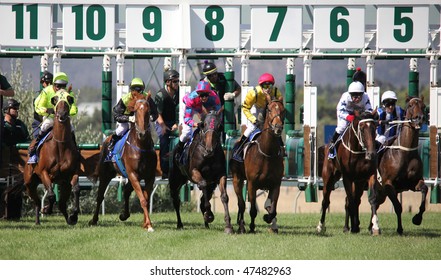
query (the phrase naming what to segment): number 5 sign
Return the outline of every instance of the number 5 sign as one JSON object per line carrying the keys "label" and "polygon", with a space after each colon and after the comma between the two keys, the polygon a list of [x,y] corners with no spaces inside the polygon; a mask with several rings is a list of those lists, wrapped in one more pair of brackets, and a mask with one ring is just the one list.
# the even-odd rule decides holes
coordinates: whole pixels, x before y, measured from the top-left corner
{"label": "number 5 sign", "polygon": [[427,48],[428,44],[428,32],[427,32],[429,25],[428,21],[429,15],[427,6],[399,6],[395,7],[385,6],[380,6],[377,11],[377,23],[378,35],[377,46],[378,48],[401,49],[422,49]]}
{"label": "number 5 sign", "polygon": [[109,5],[105,6],[99,5],[77,5],[71,6],[67,5],[63,7],[63,38],[65,47],[88,47],[105,48],[114,46],[115,36],[115,24],[114,5]]}
{"label": "number 5 sign", "polygon": [[314,49],[358,49],[364,47],[365,23],[365,11],[364,6],[356,7],[347,7],[339,6],[335,7],[314,7]]}

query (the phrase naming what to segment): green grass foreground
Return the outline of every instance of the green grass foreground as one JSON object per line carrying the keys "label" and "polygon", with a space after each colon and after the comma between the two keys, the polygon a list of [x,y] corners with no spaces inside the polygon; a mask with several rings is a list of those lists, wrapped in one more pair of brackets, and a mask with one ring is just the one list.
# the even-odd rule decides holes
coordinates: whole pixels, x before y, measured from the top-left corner
{"label": "green grass foreground", "polygon": [[[422,225],[417,227],[411,223],[412,214],[408,213],[403,215],[404,234],[400,237],[396,233],[396,214],[381,214],[379,217],[383,235],[374,237],[369,235],[367,228],[370,216],[366,214],[361,214],[361,225],[362,231],[358,234],[347,234],[342,231],[344,219],[344,214],[327,214],[327,232],[322,235],[316,234],[315,229],[319,219],[319,214],[278,214],[279,235],[269,233],[260,212],[256,220],[257,234],[227,235],[223,233],[224,223],[222,214],[218,213],[209,231],[204,228],[201,213],[182,213],[184,230],[176,230],[175,213],[153,213],[151,216],[154,223],[155,232],[149,234],[141,228],[142,214],[134,214],[125,222],[120,222],[117,215],[101,215],[99,225],[95,227],[88,226],[91,215],[80,215],[78,225],[69,227],[60,216],[43,217],[41,226],[34,225],[33,218],[27,217],[19,221],[0,221],[0,259],[6,260],[171,260],[254,260],[383,260],[441,260],[441,213],[425,213]],[[248,213],[245,222],[250,222]],[[232,217],[236,220],[236,212]]]}

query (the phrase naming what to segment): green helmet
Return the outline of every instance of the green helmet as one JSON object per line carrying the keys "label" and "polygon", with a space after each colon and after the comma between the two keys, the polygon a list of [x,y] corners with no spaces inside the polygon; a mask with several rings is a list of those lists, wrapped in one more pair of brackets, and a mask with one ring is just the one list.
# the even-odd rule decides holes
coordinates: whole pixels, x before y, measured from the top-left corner
{"label": "green helmet", "polygon": [[129,86],[130,90],[134,90],[132,89],[139,90],[137,91],[143,90],[145,89],[145,85],[141,78],[134,78],[131,82]]}
{"label": "green helmet", "polygon": [[69,79],[66,73],[62,72],[59,72],[55,74],[53,81],[54,84],[58,84],[67,85],[69,81]]}

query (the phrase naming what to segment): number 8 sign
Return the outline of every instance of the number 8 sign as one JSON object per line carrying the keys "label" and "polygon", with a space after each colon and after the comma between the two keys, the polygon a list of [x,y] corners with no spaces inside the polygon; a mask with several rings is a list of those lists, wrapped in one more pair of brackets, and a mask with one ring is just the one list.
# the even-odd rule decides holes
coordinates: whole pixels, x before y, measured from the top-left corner
{"label": "number 8 sign", "polygon": [[212,5],[210,6],[191,6],[190,18],[191,30],[191,48],[231,48],[235,49],[240,47],[240,6],[222,6]]}

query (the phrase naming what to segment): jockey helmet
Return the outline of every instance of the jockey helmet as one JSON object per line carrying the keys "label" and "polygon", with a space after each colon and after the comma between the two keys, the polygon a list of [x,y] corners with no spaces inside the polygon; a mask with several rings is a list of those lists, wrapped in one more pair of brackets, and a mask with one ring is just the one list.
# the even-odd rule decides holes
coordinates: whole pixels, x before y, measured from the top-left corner
{"label": "jockey helmet", "polygon": [[355,81],[351,83],[348,88],[348,92],[351,94],[352,93],[363,93],[365,91],[364,87],[362,83],[358,81]]}
{"label": "jockey helmet", "polygon": [[164,73],[164,82],[168,82],[166,81],[170,80],[179,78],[179,73],[175,70],[169,70]]}
{"label": "jockey helmet", "polygon": [[397,96],[395,92],[388,90],[390,91],[385,91],[382,96],[381,100],[382,104],[385,100],[391,99],[397,101]]}
{"label": "jockey helmet", "polygon": [[69,81],[67,74],[63,72],[58,72],[54,77],[53,82],[54,84],[67,85]]}
{"label": "jockey helmet", "polygon": [[40,79],[40,83],[42,84],[44,82],[48,83],[52,83],[53,81],[53,74],[48,71],[44,71]]}
{"label": "jockey helmet", "polygon": [[16,100],[11,98],[10,100],[9,98],[3,108],[3,110],[6,114],[6,111],[10,108],[12,108],[19,109],[20,105],[20,102],[16,101]]}
{"label": "jockey helmet", "polygon": [[129,86],[130,90],[144,91],[143,90],[145,89],[145,85],[142,79],[140,78],[133,78]]}
{"label": "jockey helmet", "polygon": [[211,87],[209,83],[203,80],[201,81],[199,81],[196,88],[196,92],[199,94],[204,92],[207,93],[211,92]]}
{"label": "jockey helmet", "polygon": [[204,63],[203,70],[203,74],[207,76],[212,74],[217,73],[217,68],[215,64],[211,62],[205,61]]}
{"label": "jockey helmet", "polygon": [[352,80],[354,81],[358,81],[362,83],[364,86],[366,83],[366,74],[365,72],[360,69],[362,68],[357,68],[355,73],[353,75]]}
{"label": "jockey helmet", "polygon": [[275,82],[274,76],[272,74],[268,73],[265,73],[261,75],[258,81],[258,84],[261,85],[264,83],[269,83],[274,84]]}

